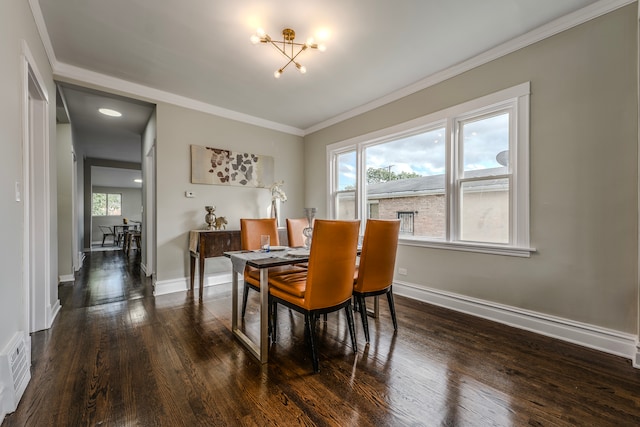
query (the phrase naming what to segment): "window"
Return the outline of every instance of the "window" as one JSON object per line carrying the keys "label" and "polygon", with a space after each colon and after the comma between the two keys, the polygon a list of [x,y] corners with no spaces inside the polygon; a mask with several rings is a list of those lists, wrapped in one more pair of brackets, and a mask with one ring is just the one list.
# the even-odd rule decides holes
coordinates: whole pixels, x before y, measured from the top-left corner
{"label": "window", "polygon": [[106,193],[93,193],[92,198],[92,216],[118,216],[122,215],[121,206],[121,194],[116,193],[112,194]]}
{"label": "window", "polygon": [[528,176],[529,82],[520,85],[393,127],[329,146],[327,150],[331,193],[329,198],[331,214],[338,219],[362,218],[363,224],[367,218],[401,219],[401,243],[421,246],[438,247],[522,256],[529,256],[529,199]]}
{"label": "window", "polygon": [[337,219],[356,219],[356,169],[355,165],[356,161],[356,151],[348,151],[336,154],[336,178],[335,176],[336,187],[334,203],[335,208],[334,217]]}
{"label": "window", "polygon": [[414,234],[414,218],[415,212],[397,212],[397,218],[400,219],[400,227],[399,234]]}

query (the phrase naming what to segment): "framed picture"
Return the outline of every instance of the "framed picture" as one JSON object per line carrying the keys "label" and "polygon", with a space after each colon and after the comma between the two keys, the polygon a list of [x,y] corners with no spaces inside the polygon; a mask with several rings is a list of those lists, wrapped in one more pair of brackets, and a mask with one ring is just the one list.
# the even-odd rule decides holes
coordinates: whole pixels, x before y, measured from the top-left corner
{"label": "framed picture", "polygon": [[191,183],[197,184],[230,185],[250,187],[264,187],[274,181],[274,159],[270,156],[246,153],[195,145],[191,145]]}

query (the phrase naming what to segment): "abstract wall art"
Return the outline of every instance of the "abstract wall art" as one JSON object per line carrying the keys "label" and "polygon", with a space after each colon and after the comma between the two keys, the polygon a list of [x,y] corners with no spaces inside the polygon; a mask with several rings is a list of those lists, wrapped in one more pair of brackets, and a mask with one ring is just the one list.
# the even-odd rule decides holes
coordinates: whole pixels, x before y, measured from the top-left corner
{"label": "abstract wall art", "polygon": [[270,156],[246,153],[195,145],[191,145],[191,183],[196,184],[229,185],[252,187],[264,187],[270,185],[274,180],[274,159]]}

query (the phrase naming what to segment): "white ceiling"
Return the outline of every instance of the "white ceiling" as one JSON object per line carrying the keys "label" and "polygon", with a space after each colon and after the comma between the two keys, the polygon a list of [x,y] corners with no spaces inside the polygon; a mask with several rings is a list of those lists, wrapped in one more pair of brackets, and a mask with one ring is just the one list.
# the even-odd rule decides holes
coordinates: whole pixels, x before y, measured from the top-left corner
{"label": "white ceiling", "polygon": [[[287,130],[302,135],[355,111],[362,111],[378,100],[406,90],[428,78],[552,21],[591,5],[621,0],[399,0],[323,0],[289,1],[135,0],[84,1],[72,0],[30,0],[35,19],[41,31],[55,74],[62,79],[97,83],[115,89],[144,94],[150,99],[178,99],[224,115]],[[285,58],[270,45],[252,45],[248,39],[261,26],[276,40],[284,27],[292,27],[297,33],[296,41],[303,41],[321,28],[329,31],[326,52],[306,51],[299,58],[309,71],[303,76],[290,66],[278,80],[272,73],[286,63]],[[70,109],[71,120],[75,127],[90,132],[96,124],[90,121],[100,100],[76,88],[66,86],[63,90]],[[131,124],[111,133],[110,139],[138,132],[141,127]],[[151,106],[134,103],[140,118],[149,113]]]}
{"label": "white ceiling", "polygon": [[103,187],[130,188],[142,188],[142,183],[135,182],[136,179],[141,180],[142,178],[142,174],[140,170],[134,170],[117,168],[113,168],[92,166],[91,172],[92,178],[92,186]]}

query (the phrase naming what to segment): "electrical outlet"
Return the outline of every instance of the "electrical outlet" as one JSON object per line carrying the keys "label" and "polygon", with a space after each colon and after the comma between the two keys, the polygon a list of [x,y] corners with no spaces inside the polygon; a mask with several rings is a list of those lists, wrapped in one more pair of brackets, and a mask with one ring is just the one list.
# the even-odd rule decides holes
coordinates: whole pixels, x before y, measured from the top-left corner
{"label": "electrical outlet", "polygon": [[190,198],[194,198],[195,196],[194,192],[190,191],[185,191],[185,197]]}
{"label": "electrical outlet", "polygon": [[399,268],[398,270],[398,274],[401,275],[402,275],[406,276],[407,274],[407,269],[405,268]]}

